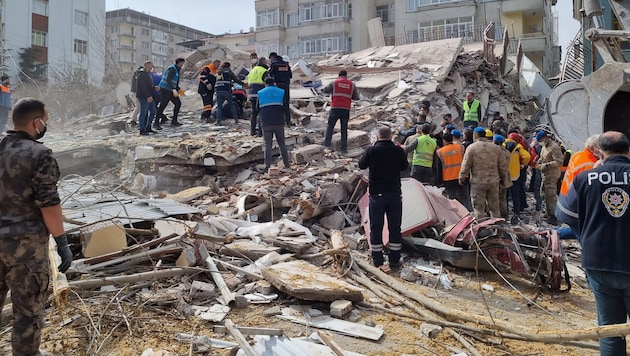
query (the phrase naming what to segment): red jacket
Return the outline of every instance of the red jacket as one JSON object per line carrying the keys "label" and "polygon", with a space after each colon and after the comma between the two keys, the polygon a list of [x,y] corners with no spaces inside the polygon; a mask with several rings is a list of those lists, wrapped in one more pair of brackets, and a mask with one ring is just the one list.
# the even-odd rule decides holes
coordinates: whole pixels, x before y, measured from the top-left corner
{"label": "red jacket", "polygon": [[334,81],[333,86],[331,105],[331,108],[341,108],[351,110],[351,103],[355,89],[354,83],[348,79],[344,77],[340,77]]}

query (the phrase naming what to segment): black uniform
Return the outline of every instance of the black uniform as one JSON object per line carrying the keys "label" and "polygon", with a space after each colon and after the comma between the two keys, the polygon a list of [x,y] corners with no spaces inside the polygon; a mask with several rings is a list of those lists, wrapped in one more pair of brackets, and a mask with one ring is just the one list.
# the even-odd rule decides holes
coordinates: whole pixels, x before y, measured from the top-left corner
{"label": "black uniform", "polygon": [[380,266],[384,264],[382,233],[384,222],[384,216],[387,215],[389,234],[389,260],[390,266],[395,267],[399,264],[402,241],[401,233],[402,207],[402,198],[400,172],[408,169],[408,163],[406,155],[403,149],[397,146],[390,140],[379,140],[374,145],[367,148],[359,161],[359,168],[364,169],[369,168],[369,209],[371,254],[375,266]]}
{"label": "black uniform", "polygon": [[285,122],[287,126],[291,126],[291,116],[289,108],[290,90],[289,92],[290,83],[292,76],[292,72],[290,67],[288,63],[283,60],[279,57],[274,58],[270,65],[268,73],[273,77],[276,83],[276,86],[284,90],[284,99],[283,106],[285,114]]}

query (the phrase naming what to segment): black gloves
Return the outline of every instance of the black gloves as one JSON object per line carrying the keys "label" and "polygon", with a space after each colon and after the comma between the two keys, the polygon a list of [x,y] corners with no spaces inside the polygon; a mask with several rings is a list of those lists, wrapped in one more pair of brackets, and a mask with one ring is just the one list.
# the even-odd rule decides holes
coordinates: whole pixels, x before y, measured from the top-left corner
{"label": "black gloves", "polygon": [[72,253],[68,245],[67,239],[67,235],[65,233],[57,237],[54,237],[57,244],[57,251],[61,259],[61,263],[58,268],[61,273],[65,273],[71,265],[72,259]]}

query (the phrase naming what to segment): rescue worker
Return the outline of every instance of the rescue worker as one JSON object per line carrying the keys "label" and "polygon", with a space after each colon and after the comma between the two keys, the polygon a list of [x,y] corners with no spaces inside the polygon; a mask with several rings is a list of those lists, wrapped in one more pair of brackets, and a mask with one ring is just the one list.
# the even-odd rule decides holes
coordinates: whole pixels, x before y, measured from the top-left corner
{"label": "rescue worker", "polygon": [[252,112],[250,120],[250,132],[251,136],[263,136],[258,121],[258,91],[265,87],[265,79],[269,76],[266,58],[261,57],[253,68],[249,73],[247,77],[249,92],[248,98],[252,107]]}
{"label": "rescue worker", "polygon": [[563,159],[562,164],[560,168],[560,174],[561,172],[559,179],[557,183],[557,194],[560,194],[561,187],[568,165],[568,164],[573,153],[572,150],[566,148],[561,144],[560,143],[560,147],[563,154]]}
{"label": "rescue worker", "polygon": [[473,143],[473,129],[466,127],[463,131],[463,139],[462,143],[466,149],[468,147]]}
{"label": "rescue worker", "polygon": [[419,128],[421,135],[409,145],[405,147],[405,153],[413,152],[411,175],[413,178],[423,183],[433,185],[434,183],[433,167],[434,155],[437,147],[437,143],[430,135],[432,131],[432,125],[427,123],[423,125]]}
{"label": "rescue worker", "polygon": [[162,76],[162,79],[159,85],[160,87],[160,97],[161,97],[159,105],[157,109],[156,120],[159,120],[159,124],[163,124],[168,120],[164,113],[164,111],[169,102],[172,102],[174,106],[171,126],[181,126],[182,124],[177,120],[181,105],[181,101],[179,97],[182,92],[179,86],[180,72],[185,62],[185,58],[177,58],[174,64],[166,68]]}
{"label": "rescue worker", "polygon": [[207,123],[211,122],[211,114],[213,109],[216,80],[216,74],[220,64],[220,60],[214,60],[213,62],[203,66],[200,71],[199,77],[198,92],[201,96],[204,107],[201,116],[201,120]]}
{"label": "rescue worker", "polygon": [[150,129],[156,113],[156,105],[153,99],[154,86],[153,85],[153,80],[150,74],[153,68],[153,63],[149,61],[146,61],[143,66],[143,70],[138,73],[137,79],[136,96],[140,104],[140,111],[138,123],[139,131],[140,135],[147,135],[157,132]]}
{"label": "rescue worker", "polygon": [[250,55],[251,68],[253,68],[258,65],[259,61],[259,60],[258,56],[256,52],[252,52]]}
{"label": "rescue worker", "polygon": [[[156,106],[156,114],[157,112],[157,106],[161,99],[159,83],[161,83],[162,75],[157,72],[154,65],[150,73],[154,88],[152,98],[153,96],[153,101]],[[158,130],[162,130],[161,126],[158,119],[154,116],[153,129]]]}
{"label": "rescue worker", "polygon": [[276,52],[272,52],[268,55],[271,62],[269,65],[269,75],[274,78],[277,87],[284,90],[284,98],[283,105],[285,117],[285,123],[288,127],[292,127],[291,114],[289,109],[290,91],[290,84],[292,76],[291,68],[287,62],[283,60],[281,56],[278,56]]}
{"label": "rescue worker", "polygon": [[347,153],[348,124],[350,117],[350,113],[352,100],[358,100],[359,96],[356,85],[348,79],[346,70],[340,70],[337,79],[322,89],[323,93],[332,93],[331,104],[331,108],[328,119],[327,128],[325,136],[324,146],[331,148],[334,127],[339,120],[341,124],[341,137],[340,148],[342,153]]}
{"label": "rescue worker", "polygon": [[131,87],[131,96],[133,97],[133,101],[134,109],[130,117],[130,124],[137,124],[138,115],[140,111],[140,104],[138,100],[136,95],[137,87],[137,77],[139,72],[143,70],[143,66],[138,66],[132,74]]}
{"label": "rescue worker", "polygon": [[232,84],[235,82],[244,86],[246,84],[236,77],[232,71],[230,62],[222,62],[221,68],[217,74],[216,78],[215,91],[217,98],[216,125],[220,125],[223,118],[223,104],[226,102],[232,116],[237,124],[239,118],[237,113],[232,94]]}
{"label": "rescue worker", "polygon": [[[591,170],[599,159],[600,155],[599,149],[597,147],[597,142],[600,135],[592,135],[585,141],[584,150],[579,151],[572,155],[567,165],[567,167],[561,186],[559,199],[566,195],[575,177],[583,172]],[[561,239],[574,239],[578,238],[577,231],[574,231],[570,228],[562,227],[557,229],[559,235]],[[557,213],[555,217],[559,217]],[[556,206],[556,211],[559,209]]]}
{"label": "rescue worker", "polygon": [[511,186],[509,189],[509,193],[511,197],[513,206],[513,211],[512,224],[516,224],[521,217],[520,214],[523,210],[522,198],[525,193],[525,181],[526,169],[529,163],[531,156],[527,150],[518,142],[514,140],[513,134],[511,134],[505,141],[505,147],[510,154],[509,163],[509,174],[511,182]]}
{"label": "rescue worker", "polygon": [[557,181],[560,176],[560,167],[562,163],[563,155],[559,145],[553,141],[545,131],[541,130],[536,135],[536,139],[542,146],[541,152],[536,169],[540,170],[542,174],[542,191],[546,209],[546,218],[547,222],[553,225],[557,225],[557,220],[555,216],[555,212],[557,200]]}
{"label": "rescue worker", "polygon": [[477,127],[473,132],[474,143],[467,147],[465,152],[459,177],[459,183],[464,186],[468,180],[470,183],[470,191],[474,214],[477,219],[487,217],[487,211],[489,211],[491,217],[500,217],[499,204],[499,190],[501,182],[507,181],[507,174],[500,168],[501,156],[501,148],[489,141],[485,139],[485,129],[481,127]]}
{"label": "rescue worker", "polygon": [[405,142],[411,137],[415,135],[418,135],[419,131],[419,129],[423,125],[427,123],[427,119],[426,115],[421,113],[417,116],[417,121],[412,124],[410,128],[403,130],[398,133],[398,140],[403,143]]}
{"label": "rescue worker", "polygon": [[455,199],[461,203],[469,212],[473,211],[469,193],[469,188],[468,184],[464,185],[460,185],[458,180],[465,149],[462,144],[453,142],[453,135],[449,132],[442,134],[442,140],[446,144],[435,152],[438,158],[437,162],[437,173],[436,182],[444,185],[447,195],[451,199]]}
{"label": "rescue worker", "polygon": [[0,78],[0,133],[5,131],[6,125],[9,119],[9,114],[11,107],[11,99],[10,82],[10,78],[6,75],[2,75]]}
{"label": "rescue worker", "polygon": [[[518,191],[520,198],[520,211],[523,211],[527,209],[526,187],[527,173],[527,165],[521,165],[519,177],[516,186],[514,190]],[[518,128],[514,128],[509,132],[507,141],[512,141],[520,144],[523,148],[527,147],[527,143],[520,133]],[[530,161],[531,159],[531,153],[530,155]]]}
{"label": "rescue worker", "polygon": [[510,162],[510,153],[504,145],[506,139],[501,135],[493,135],[493,143],[494,143],[501,148],[501,154],[500,158],[499,167],[504,173],[504,174],[508,179],[500,183],[499,194],[499,210],[501,217],[507,221],[509,217],[507,199],[507,194],[512,185],[512,182],[509,178]]}
{"label": "rescue worker", "polygon": [[463,125],[465,129],[471,126],[474,128],[478,126],[480,121],[482,117],[481,107],[480,103],[474,96],[473,92],[469,91],[466,95],[466,99],[463,103]]}
{"label": "rescue worker", "polygon": [[48,119],[48,111],[43,102],[30,98],[24,98],[17,102],[12,112],[13,130],[0,134],[0,156],[2,160],[0,164],[0,192],[0,305],[3,305],[9,289],[13,308],[13,320],[11,346],[13,355],[40,355],[41,331],[45,324],[44,315],[51,271],[48,252],[49,236],[51,233],[57,244],[57,251],[62,260],[58,270],[65,274],[72,261],[72,252],[68,246],[67,237],[64,231],[61,202],[57,189],[60,172],[52,151],[39,142],[46,132]]}
{"label": "rescue worker", "polygon": [[490,127],[492,131],[502,135],[506,135],[508,132],[509,125],[508,124],[505,120],[500,114],[499,112],[494,112],[493,116],[490,121],[491,121],[491,127]]}
{"label": "rescue worker", "polygon": [[[456,129],[451,131],[451,134],[453,138],[453,143],[465,145],[463,143],[461,140],[462,138],[462,132],[459,130]],[[464,150],[466,148],[464,145]]]}
{"label": "rescue worker", "polygon": [[[411,129],[398,133],[399,137],[403,138],[403,144],[405,147],[416,141],[421,134],[421,126],[426,123],[426,118],[424,114],[420,114],[418,118],[419,121],[423,123],[419,124],[414,124]],[[413,151],[407,153],[408,163],[408,169],[403,173],[403,177],[411,177],[411,170],[413,159]],[[409,136],[404,139],[405,135],[408,135],[412,128],[414,132]]]}
{"label": "rescue worker", "polygon": [[376,142],[365,150],[358,163],[360,169],[369,169],[369,202],[370,248],[373,265],[387,271],[389,270],[384,267],[384,257],[383,253],[384,247],[382,238],[384,223],[384,217],[387,216],[389,235],[389,252],[388,256],[390,269],[397,269],[400,265],[400,251],[402,247],[401,227],[402,217],[402,195],[400,173],[408,168],[406,156],[403,150],[392,142],[392,132],[389,127],[383,126],[378,129]]}
{"label": "rescue worker", "polygon": [[[565,195],[561,195],[556,213],[560,220],[568,224],[579,233],[582,255],[582,266],[586,272],[588,282],[594,296],[597,312],[598,325],[625,324],[630,313],[630,269],[628,229],[630,225],[630,213],[627,208],[630,203],[630,161],[629,157],[630,143],[623,133],[615,131],[609,131],[600,135],[597,145],[604,161],[602,165],[576,176]],[[600,337],[600,354],[605,356],[614,355],[626,355],[626,337]]]}
{"label": "rescue worker", "polygon": [[283,112],[283,103],[284,93],[282,89],[277,87],[272,77],[265,78],[265,87],[258,92],[258,100],[260,119],[265,146],[265,169],[267,172],[271,165],[273,136],[275,135],[282,157],[285,168],[290,168],[290,162],[288,153],[285,142]]}

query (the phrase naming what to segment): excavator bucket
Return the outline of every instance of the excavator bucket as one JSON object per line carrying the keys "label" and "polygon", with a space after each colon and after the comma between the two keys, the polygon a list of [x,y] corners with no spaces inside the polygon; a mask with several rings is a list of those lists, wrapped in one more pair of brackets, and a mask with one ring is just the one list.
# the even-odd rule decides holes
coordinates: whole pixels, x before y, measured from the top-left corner
{"label": "excavator bucket", "polygon": [[593,73],[578,80],[572,80],[561,83],[554,87],[549,95],[546,105],[546,113],[549,124],[559,139],[569,148],[575,151],[582,149],[587,138],[592,135],[613,130],[623,132],[630,138],[630,63],[613,62],[605,64]]}

